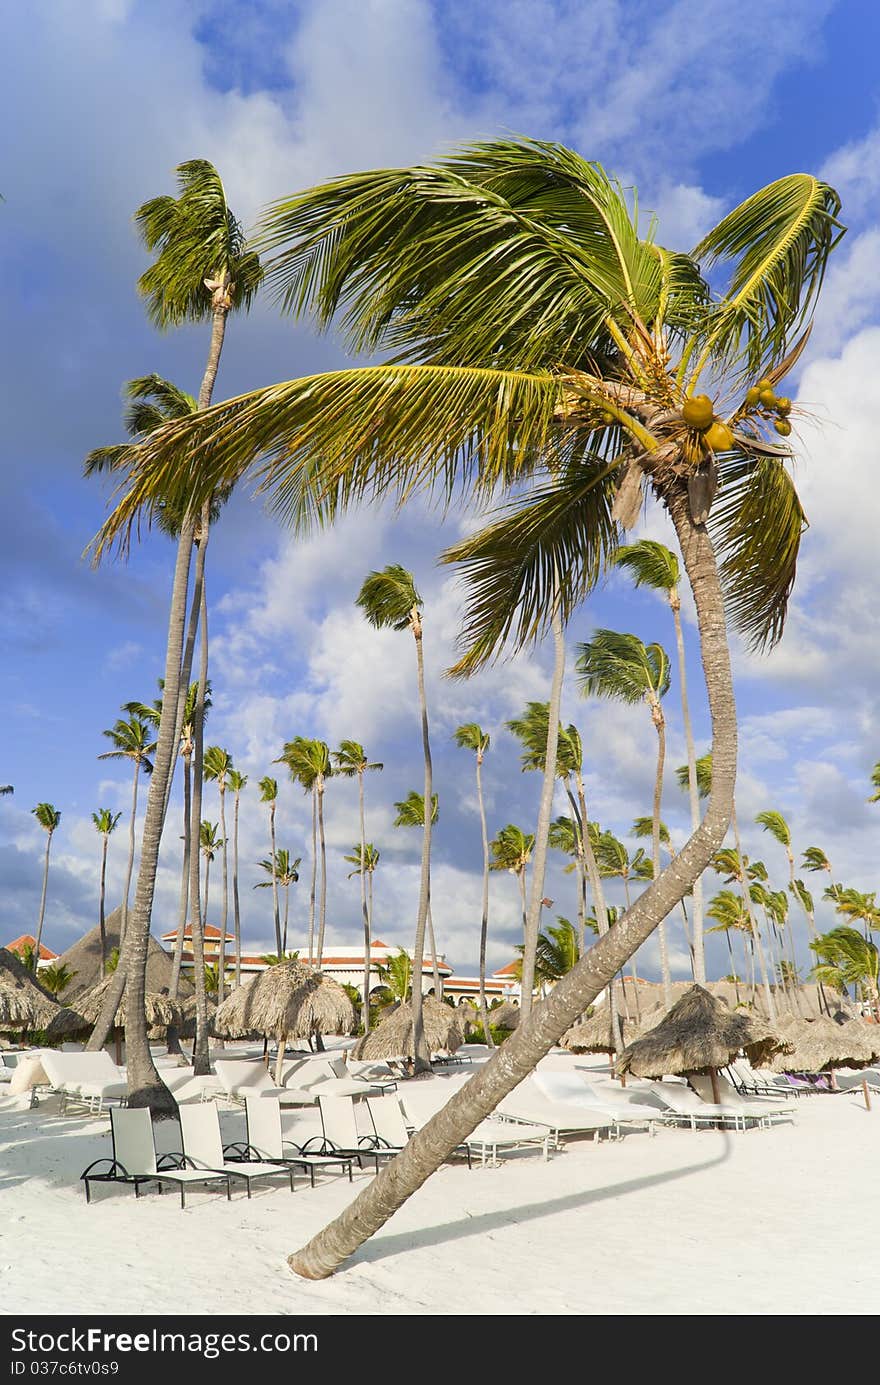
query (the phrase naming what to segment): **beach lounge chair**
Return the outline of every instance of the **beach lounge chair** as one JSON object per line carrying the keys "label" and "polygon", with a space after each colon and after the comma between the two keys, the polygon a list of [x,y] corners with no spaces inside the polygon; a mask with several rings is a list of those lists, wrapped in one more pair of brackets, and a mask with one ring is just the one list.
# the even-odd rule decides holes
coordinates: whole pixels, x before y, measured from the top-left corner
{"label": "beach lounge chair", "polygon": [[[759,1125],[767,1127],[780,1119],[792,1119],[792,1112],[764,1101],[748,1100],[738,1093],[722,1074],[717,1073],[717,1083],[721,1106],[742,1115],[744,1118],[756,1120]],[[689,1081],[695,1091],[706,1102],[713,1103],[713,1094],[711,1078],[691,1073]]]}
{"label": "beach lounge chair", "polygon": [[11,1081],[14,1070],[18,1062],[18,1053],[0,1053],[0,1083],[6,1083]]}
{"label": "beach lounge chair", "polygon": [[149,1110],[145,1108],[132,1109],[110,1108],[112,1157],[93,1161],[80,1176],[84,1183],[87,1204],[91,1197],[91,1186],[93,1182],[133,1184],[138,1198],[142,1183],[157,1182],[161,1193],[164,1182],[176,1186],[180,1191],[181,1209],[185,1207],[186,1188],[194,1184],[217,1184],[225,1186],[227,1200],[231,1199],[230,1179],[224,1172],[189,1168],[180,1154],[164,1154],[157,1159]]}
{"label": "beach lounge chair", "polygon": [[[302,1089],[312,1092],[314,1098],[320,1094],[340,1097],[344,1096],[363,1097],[369,1094],[376,1095],[381,1094],[382,1087],[380,1085],[347,1075],[340,1078],[331,1065],[331,1060],[311,1061],[304,1064],[304,1070],[296,1074],[298,1084]],[[335,1060],[343,1067],[343,1060]]]}
{"label": "beach lounge chair", "polygon": [[[549,1157],[549,1149],[552,1139],[551,1132],[547,1126],[521,1121],[509,1121],[495,1117],[489,1117],[481,1122],[456,1151],[465,1154],[471,1168],[473,1153],[479,1153],[482,1165],[498,1166],[498,1149],[513,1149],[534,1146],[542,1148],[545,1159]],[[406,1085],[401,1098],[407,1120],[413,1129],[420,1129],[444,1106],[468,1079]]]}
{"label": "beach lounge chair", "polygon": [[[349,1096],[327,1096],[322,1093],[318,1097],[323,1135],[322,1142],[315,1151],[321,1154],[330,1153],[356,1159],[362,1168],[364,1159],[372,1161],[378,1173],[380,1158],[394,1157],[398,1151],[381,1147],[376,1140],[374,1133],[362,1134],[358,1132],[353,1099]],[[304,1148],[308,1150],[312,1146],[308,1141]]]}
{"label": "beach lounge chair", "polygon": [[742,1095],[795,1100],[804,1094],[798,1089],[793,1088],[781,1078],[777,1079],[773,1074],[756,1072],[745,1060],[739,1059],[731,1062],[727,1069],[733,1085]]}
{"label": "beach lounge chair", "polygon": [[216,1059],[215,1064],[216,1074],[226,1096],[231,1100],[241,1103],[249,1096],[276,1097],[283,1106],[312,1105],[317,1098],[306,1090],[296,1087],[277,1087],[273,1082],[264,1064],[259,1060],[244,1060]]}
{"label": "beach lounge chair", "polygon": [[239,1153],[243,1148],[249,1151],[248,1157],[274,1164],[303,1168],[309,1171],[311,1186],[315,1187],[315,1172],[324,1169],[337,1169],[348,1174],[349,1181],[352,1181],[352,1158],[343,1154],[307,1152],[293,1141],[283,1139],[280,1104],[276,1099],[250,1096],[245,1099],[247,1138],[247,1145],[243,1147],[236,1145],[229,1146],[227,1152]]}
{"label": "beach lounge chair", "polygon": [[52,1091],[60,1095],[62,1115],[70,1102],[86,1104],[92,1114],[102,1114],[105,1104],[114,1101],[121,1103],[127,1102],[128,1088],[124,1075],[105,1050],[94,1052],[62,1053],[49,1049],[41,1051],[42,1065]]}
{"label": "beach lounge chair", "polygon": [[358,1082],[374,1089],[387,1090],[395,1090],[397,1086],[397,1076],[385,1065],[365,1064],[353,1067],[340,1057],[328,1059],[328,1066],[335,1077],[340,1080]]}
{"label": "beach lounge chair", "polygon": [[732,1125],[736,1128],[746,1129],[746,1118],[731,1108],[703,1100],[697,1093],[680,1082],[649,1082],[650,1090],[670,1113],[669,1118],[676,1123],[689,1124],[693,1130],[702,1125]]}
{"label": "beach lounge chair", "polygon": [[246,1183],[247,1197],[251,1198],[251,1187],[254,1182],[281,1177],[288,1177],[291,1192],[294,1191],[294,1168],[264,1161],[238,1157],[228,1158],[227,1152],[237,1153],[234,1146],[223,1149],[217,1106],[211,1103],[179,1107],[179,1115],[184,1157],[189,1168],[219,1172]]}
{"label": "beach lounge chair", "polygon": [[372,1124],[376,1147],[388,1151],[399,1153],[406,1145],[410,1138],[399,1099],[395,1095],[388,1094],[381,1097],[367,1098],[366,1105]]}
{"label": "beach lounge chair", "polygon": [[595,1088],[580,1071],[567,1072],[537,1069],[534,1075],[536,1084],[551,1100],[583,1109],[600,1112],[607,1117],[613,1117],[615,1125],[630,1124],[647,1124],[653,1134],[655,1124],[665,1123],[664,1112],[652,1105],[632,1099],[623,1092],[606,1091]]}
{"label": "beach lounge chair", "polygon": [[553,1100],[540,1089],[532,1077],[528,1077],[500,1102],[496,1113],[503,1118],[547,1127],[551,1132],[553,1144],[558,1147],[561,1142],[561,1136],[567,1134],[594,1134],[598,1139],[602,1132],[619,1137],[620,1131],[615,1115],[572,1104]]}

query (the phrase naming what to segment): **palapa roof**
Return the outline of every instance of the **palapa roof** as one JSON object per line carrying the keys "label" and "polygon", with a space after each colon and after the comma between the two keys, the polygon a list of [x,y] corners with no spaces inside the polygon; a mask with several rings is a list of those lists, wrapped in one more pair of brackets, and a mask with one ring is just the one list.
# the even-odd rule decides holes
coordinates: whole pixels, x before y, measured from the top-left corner
{"label": "palapa roof", "polygon": [[214,1015],[213,1028],[216,1035],[226,1038],[242,1037],[254,1033],[277,1037],[309,1038],[313,1033],[349,1034],[355,1027],[356,1019],[354,1007],[344,988],[335,980],[296,961],[268,967],[252,979],[233,989]]}
{"label": "palapa roof", "polygon": [[16,954],[0,947],[0,982],[24,996],[34,1011],[34,1027],[43,1027],[49,1024],[58,1009],[57,1002],[39,983]]}
{"label": "palapa roof", "polygon": [[824,1017],[809,1021],[785,1016],[779,1020],[778,1030],[790,1044],[790,1051],[773,1057],[768,1064],[776,1072],[815,1072],[836,1067],[858,1067],[873,1062],[880,1054],[880,1026],[870,1025],[858,1020],[848,1020],[841,1024]]}
{"label": "palapa roof", "polygon": [[37,1027],[36,1012],[32,997],[23,986],[15,986],[0,980],[0,1029],[27,1029]]}
{"label": "palapa roof", "polygon": [[[573,1025],[560,1039],[560,1045],[576,1053],[611,1053],[615,1051],[615,1047],[611,1032],[611,1018],[608,1006],[600,1006],[592,1016]],[[618,1022],[623,1031],[623,1043],[632,1042],[639,1031],[635,1023],[618,1016]]]}
{"label": "palapa roof", "polygon": [[627,1047],[616,1063],[618,1071],[648,1078],[654,1078],[723,1067],[743,1048],[751,1061],[759,1061],[783,1047],[785,1041],[773,1033],[760,1018],[740,1012],[732,1012],[704,988],[694,984],[655,1027]]}
{"label": "palapa roof", "polygon": [[[68,948],[58,959],[57,966],[65,965],[76,973],[65,992],[65,1000],[70,1005],[82,993],[91,989],[101,982],[100,965],[100,930],[97,925]],[[148,941],[148,952],[146,976],[146,990],[158,995],[171,984],[172,958],[151,935]],[[107,917],[105,926],[108,957],[113,948],[119,946],[119,930],[121,919],[121,907]],[[192,982],[181,973],[178,990],[181,998],[193,993]]]}
{"label": "palapa roof", "polygon": [[[92,1029],[102,1009],[106,994],[114,979],[112,974],[102,982],[76,998],[75,1004],[64,1007],[65,1013],[63,1020],[60,1015],[56,1019],[57,1031],[66,1030],[65,1037],[77,1032],[75,1016],[81,1020],[79,1032]],[[179,1006],[166,995],[148,991],[145,995],[145,1012],[148,1027],[163,1026],[178,1022],[180,1015]],[[127,1022],[125,993],[124,991],[116,1013],[116,1027],[125,1028]]]}
{"label": "palapa roof", "polygon": [[[351,1056],[358,1060],[380,1059],[397,1056],[414,1056],[412,1005],[408,1002],[398,1006],[389,1014],[368,1034],[359,1039],[351,1051]],[[426,1041],[430,1052],[443,1050],[454,1052],[465,1041],[456,1009],[437,1000],[432,996],[424,996],[423,1001],[423,1022]]]}

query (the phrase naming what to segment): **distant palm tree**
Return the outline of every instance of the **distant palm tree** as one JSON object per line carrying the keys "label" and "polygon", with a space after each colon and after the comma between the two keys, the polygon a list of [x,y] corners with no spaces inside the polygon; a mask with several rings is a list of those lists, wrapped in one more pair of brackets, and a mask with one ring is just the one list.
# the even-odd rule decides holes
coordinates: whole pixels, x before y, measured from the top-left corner
{"label": "distant palm tree", "polygon": [[874,766],[871,775],[871,783],[874,789],[874,793],[869,797],[868,802],[873,803],[880,801],[880,760]]}
{"label": "distant palm tree", "polygon": [[[700,819],[699,796],[696,772],[696,753],[688,700],[685,650],[681,616],[681,601],[679,591],[681,572],[678,558],[668,547],[654,540],[644,539],[636,543],[622,547],[612,556],[612,561],[629,572],[637,588],[643,586],[664,593],[673,615],[677,650],[681,705],[687,752],[688,783],[692,832],[698,827]],[[703,940],[703,910],[702,877],[698,877],[693,886],[693,940],[694,980],[701,985],[706,985],[705,958]]]}
{"label": "distant palm tree", "polygon": [[210,865],[215,857],[216,851],[223,847],[223,841],[218,836],[218,824],[213,824],[206,820],[202,820],[200,827],[200,850],[205,862],[204,883],[202,893],[202,924],[203,936],[208,920],[208,908]]}
{"label": "distant palm tree", "polygon": [[508,824],[502,827],[490,843],[491,860],[490,869],[494,871],[507,870],[517,879],[520,893],[524,939],[526,934],[527,924],[527,905],[525,880],[527,867],[530,862],[535,839],[533,835],[524,833],[516,824]]}
{"label": "distant palm tree", "polygon": [[[423,643],[423,603],[411,573],[399,564],[390,564],[380,571],[373,571],[365,578],[356,601],[368,622],[377,629],[409,630],[415,641],[418,696],[421,724],[424,767],[423,802],[425,806],[423,829],[421,875],[414,944],[413,969],[420,983],[413,987],[414,1072],[430,1071],[430,1056],[423,1029],[421,980],[425,938],[430,902],[430,876],[432,819],[427,806],[433,799],[432,766],[425,681]],[[440,999],[439,979],[435,982],[436,996]],[[431,948],[436,958],[436,945]]]}
{"label": "distant palm tree", "polygon": [[46,905],[51,840],[60,823],[61,813],[48,802],[40,802],[31,810],[37,821],[47,834],[43,879],[39,915],[34,946],[34,962],[32,970],[36,973],[39,960],[41,939]]}
{"label": "distant palm tree", "polygon": [[78,973],[64,964],[53,963],[41,969],[39,976],[40,984],[54,996],[57,1000]]}
{"label": "distant palm tree", "polygon": [[[282,755],[274,762],[286,764],[293,780],[312,796],[312,863],[309,923],[309,965],[314,961],[320,970],[322,962],[326,914],[327,886],[326,846],[323,810],[325,783],[334,773],[328,744],[320,740],[297,737],[285,744]],[[317,950],[315,954],[314,936],[316,883],[319,850],[321,863]]]}
{"label": "distant palm tree", "polygon": [[581,954],[576,930],[568,919],[558,915],[556,925],[548,925],[540,932],[536,957],[536,973],[540,982],[551,985],[574,968]]}
{"label": "distant palm tree", "polygon": [[220,931],[220,947],[218,971],[218,999],[222,1004],[225,987],[225,948],[228,923],[228,836],[226,827],[225,800],[228,776],[234,767],[232,757],[227,750],[217,745],[208,747],[204,752],[203,761],[203,775],[205,780],[217,782],[220,804],[220,828],[222,835],[222,867],[223,871],[222,892],[222,913]]}
{"label": "distant palm tree", "polygon": [[248,777],[233,768],[228,775],[228,784],[234,794],[233,862],[233,903],[235,946],[235,966],[234,977],[236,986],[241,985],[241,930],[239,888],[239,821],[240,795],[248,781]]}
{"label": "distant palm tree", "polygon": [[711,864],[714,870],[725,878],[725,883],[736,883],[739,887],[741,899],[749,921],[753,945],[759,960],[766,1004],[773,1023],[776,1023],[776,1007],[770,984],[764,951],[752,904],[751,885],[752,881],[749,872],[749,859],[736,848],[725,847],[718,851],[713,858]]}
{"label": "distant palm tree", "polygon": [[815,978],[841,990],[847,985],[856,986],[873,1011],[875,1019],[880,1024],[880,954],[876,945],[862,936],[857,929],[841,925],[811,941],[810,946],[819,959],[813,971]]}
{"label": "distant palm tree", "polygon": [[[422,830],[425,819],[425,801],[423,795],[412,789],[405,799],[394,803],[397,813],[393,821],[394,827],[405,827]],[[431,899],[429,890],[426,926],[428,942],[431,952],[435,995],[439,998],[442,990],[433,922]],[[438,794],[432,794],[431,827],[435,826],[439,816]]]}
{"label": "distant palm tree", "polygon": [[490,745],[490,736],[476,723],[468,723],[459,726],[453,734],[454,741],[460,748],[472,751],[475,756],[478,812],[480,817],[483,865],[479,968],[480,1014],[487,1046],[491,1049],[494,1045],[489,1022],[485,987],[486,973],[486,960],[489,914],[489,854],[488,833],[482,785],[482,764]]}
{"label": "distant palm tree", "polygon": [[121,817],[120,811],[115,814],[109,809],[103,809],[92,813],[92,820],[96,830],[101,836],[102,840],[99,903],[99,924],[101,953],[100,974],[104,978],[107,956],[105,918],[105,895],[107,858],[110,836],[115,829]]}
{"label": "distant palm tree", "polygon": [[823,896],[833,902],[837,913],[861,923],[867,940],[869,930],[880,929],[880,911],[876,903],[876,892],[861,892],[852,887],[845,887],[839,884],[835,884],[826,888]]}
{"label": "distant palm tree", "polygon": [[830,875],[832,871],[831,863],[823,850],[818,847],[807,847],[802,854],[802,869],[813,872],[824,871]]}
{"label": "distant palm tree", "polygon": [[155,751],[157,742],[151,739],[151,731],[143,719],[132,714],[127,721],[119,719],[112,728],[103,732],[115,748],[98,756],[99,760],[128,759],[134,767],[132,803],[129,830],[129,854],[122,905],[122,913],[120,929],[120,948],[124,947],[128,916],[129,898],[135,850],[135,832],[139,779],[141,770],[149,776],[153,770],[152,756]]}
{"label": "distant palm tree", "polygon": [[259,780],[260,801],[268,805],[269,813],[271,853],[269,858],[273,875],[272,879],[273,899],[273,916],[276,939],[276,955],[283,955],[277,882],[274,866],[276,851],[275,819],[278,794],[278,782],[269,776],[265,776]]}
{"label": "distant palm tree", "polygon": [[413,960],[405,950],[401,949],[390,955],[386,963],[377,967],[379,986],[384,993],[376,996],[376,1004],[380,1010],[394,1003],[404,1003],[416,991],[413,987]]}
{"label": "distant palm tree", "polygon": [[[818,936],[812,907],[808,907],[809,894],[802,887],[799,891],[797,886],[794,855],[790,828],[782,814],[774,810],[766,810],[757,814],[755,821],[777,841],[784,848],[789,868],[789,891],[800,905],[806,919],[809,937],[812,939]],[[820,996],[824,1008],[830,1011],[820,984]],[[791,962],[795,972],[797,968],[792,954]],[[793,939],[789,935],[793,949]]]}
{"label": "distant palm tree", "polygon": [[[658,739],[658,748],[653,811],[653,853],[655,876],[660,874],[660,839],[659,830],[665,757],[665,718],[661,704],[670,684],[669,658],[662,646],[656,643],[645,645],[636,635],[601,629],[594,632],[592,640],[579,646],[575,665],[582,693],[619,700],[632,704],[642,702],[648,707]],[[665,920],[659,924],[658,930],[665,1005],[672,1003],[671,976]]]}
{"label": "distant palm tree", "polygon": [[[630,834],[639,839],[654,839],[654,817],[641,815],[634,818]],[[695,977],[695,953],[686,901],[686,895],[679,902],[690,957],[692,973]],[[676,854],[669,829],[666,823],[661,820],[659,824],[659,836],[661,848],[667,852],[670,861],[675,859]],[[653,869],[651,875],[643,878],[654,878]]]}
{"label": "distant palm tree", "polygon": [[360,836],[360,856],[361,866],[359,871],[364,940],[364,1034],[369,1033],[369,994],[371,963],[372,909],[371,905],[372,889],[372,870],[369,875],[370,901],[367,896],[366,835],[364,777],[366,772],[383,770],[383,765],[378,762],[371,763],[362,746],[352,740],[343,740],[338,750],[332,753],[337,774],[358,779]]}
{"label": "distant palm tree", "polygon": [[272,859],[263,859],[257,865],[269,875],[270,879],[258,882],[253,888],[265,888],[281,886],[285,892],[282,938],[282,946],[278,954],[282,956],[287,953],[287,944],[289,909],[289,889],[291,884],[298,882],[301,858],[291,859],[288,849],[278,848]]}
{"label": "distant palm tree", "polygon": [[[736,969],[731,939],[732,931],[751,935],[748,915],[741,897],[731,890],[722,890],[711,899],[706,911],[706,917],[715,920],[715,926],[708,929],[709,932],[724,932],[730,958],[731,974],[736,975]],[[737,1004],[741,1000],[738,981],[734,980]],[[753,977],[753,960],[749,966]]]}

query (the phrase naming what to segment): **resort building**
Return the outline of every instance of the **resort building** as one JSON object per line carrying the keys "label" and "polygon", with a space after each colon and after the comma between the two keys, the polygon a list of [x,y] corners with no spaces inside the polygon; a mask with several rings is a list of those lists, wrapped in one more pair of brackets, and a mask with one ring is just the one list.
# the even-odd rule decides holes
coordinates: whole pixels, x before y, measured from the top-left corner
{"label": "resort building", "polygon": [[[22,935],[12,941],[4,945],[7,951],[14,952],[20,959],[28,948],[34,948],[36,941],[33,935]],[[38,970],[53,963],[59,955],[41,943],[39,951],[39,956],[37,966]]]}

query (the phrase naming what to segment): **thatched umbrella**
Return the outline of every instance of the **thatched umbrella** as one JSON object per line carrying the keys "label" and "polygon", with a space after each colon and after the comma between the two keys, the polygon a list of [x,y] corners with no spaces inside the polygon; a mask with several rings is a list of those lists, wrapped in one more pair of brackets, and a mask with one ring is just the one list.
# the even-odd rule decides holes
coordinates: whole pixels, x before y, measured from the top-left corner
{"label": "thatched umbrella", "polygon": [[[398,1006],[383,1018],[378,1026],[358,1041],[351,1051],[351,1057],[358,1060],[382,1059],[399,1056],[415,1057],[412,1009],[410,1002]],[[455,1052],[464,1040],[456,1009],[437,1001],[432,995],[423,998],[423,1019],[425,1039],[430,1052],[441,1050]]]}
{"label": "thatched umbrella", "polygon": [[783,1016],[777,1028],[789,1043],[790,1052],[773,1056],[768,1064],[775,1072],[818,1072],[839,1067],[860,1067],[874,1061],[880,1054],[880,1027],[866,1024],[857,1020],[849,1020],[841,1024],[823,1017],[808,1021]]}
{"label": "thatched umbrella", "polygon": [[488,1012],[490,1024],[496,1027],[511,1031],[516,1028],[520,1020],[520,1012],[519,1007],[508,1001]]}
{"label": "thatched umbrella", "polygon": [[[179,1003],[181,1018],[179,1025],[179,1037],[191,1040],[195,1037],[197,1000],[194,994],[187,997]],[[208,1034],[213,1036],[215,1032],[213,1026],[214,1018],[217,1008],[217,1003],[206,996],[206,1005],[208,1021]]]}
{"label": "thatched umbrella", "polygon": [[[602,1006],[592,1016],[575,1024],[563,1035],[560,1041],[561,1046],[575,1053],[600,1053],[611,1054],[616,1050],[611,1030],[611,1016],[608,1006]],[[624,1043],[633,1041],[639,1031],[635,1023],[618,1017]]]}
{"label": "thatched umbrella", "polygon": [[268,967],[253,979],[234,989],[215,1012],[213,1024],[215,1035],[226,1038],[237,1038],[256,1033],[278,1039],[277,1080],[279,1084],[285,1044],[288,1038],[310,1038],[316,1034],[348,1034],[354,1029],[356,1022],[354,1006],[345,990],[338,982],[296,961]]}
{"label": "thatched umbrella", "polygon": [[37,1022],[34,1004],[26,989],[12,985],[0,979],[0,1029],[27,1029],[36,1027]]}
{"label": "thatched umbrella", "polygon": [[617,1061],[617,1072],[652,1078],[696,1072],[708,1072],[712,1080],[714,1098],[718,1101],[717,1069],[726,1066],[742,1049],[753,1063],[762,1061],[785,1046],[785,1040],[773,1033],[762,1020],[754,1016],[731,1011],[702,987],[694,984],[654,1028],[626,1048]]}
{"label": "thatched umbrella", "polygon": [[[40,1028],[48,1025],[58,1009],[57,1001],[46,991],[42,988],[32,972],[24,965],[16,954],[4,948],[0,948],[0,981],[6,987],[15,991],[22,1003],[28,1005],[33,1013],[32,1026]],[[15,1023],[16,1028],[23,1027]]]}
{"label": "thatched umbrella", "polygon": [[[101,956],[100,931],[97,925],[68,948],[57,960],[57,966],[66,965],[76,974],[64,992],[68,1003],[75,1003],[78,997],[101,982]],[[162,994],[164,988],[170,987],[172,970],[172,957],[151,934],[148,939],[146,978],[146,988],[149,993]],[[117,908],[106,919],[106,944],[108,954],[120,944],[119,930],[121,921],[121,908]],[[194,989],[191,979],[181,972],[178,983],[178,998],[193,995]]]}
{"label": "thatched umbrella", "polygon": [[[113,981],[113,974],[76,998],[74,1004],[67,1007],[57,1015],[51,1035],[53,1039],[81,1037],[92,1030],[101,1012],[106,994]],[[179,1006],[166,995],[149,991],[145,995],[145,1015],[148,1028],[178,1024],[180,1020]],[[127,1023],[125,991],[115,1014],[114,1026],[118,1061],[120,1060],[119,1031],[125,1029]]]}

